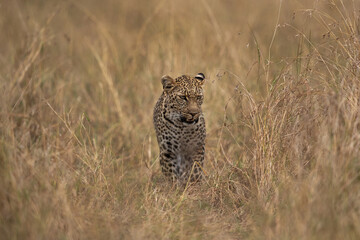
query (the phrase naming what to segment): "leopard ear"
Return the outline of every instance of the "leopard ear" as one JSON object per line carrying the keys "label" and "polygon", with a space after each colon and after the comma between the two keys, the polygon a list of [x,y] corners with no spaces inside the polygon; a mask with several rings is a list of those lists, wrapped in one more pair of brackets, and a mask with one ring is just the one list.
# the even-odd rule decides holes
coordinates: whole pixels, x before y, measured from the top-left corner
{"label": "leopard ear", "polygon": [[163,90],[167,92],[171,91],[175,86],[175,84],[176,84],[174,79],[168,75],[164,75],[161,79],[162,84],[163,86]]}
{"label": "leopard ear", "polygon": [[205,81],[205,75],[203,73],[199,73],[194,77],[201,83],[199,84],[203,84]]}

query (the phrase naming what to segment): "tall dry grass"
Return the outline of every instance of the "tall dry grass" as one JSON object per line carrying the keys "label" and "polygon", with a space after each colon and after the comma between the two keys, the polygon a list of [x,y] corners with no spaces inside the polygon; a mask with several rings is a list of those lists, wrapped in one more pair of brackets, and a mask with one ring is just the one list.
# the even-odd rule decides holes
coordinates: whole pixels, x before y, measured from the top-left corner
{"label": "tall dry grass", "polygon": [[[0,234],[2,239],[360,239],[360,24],[359,3],[355,1],[237,1],[233,0],[169,1],[25,1],[15,0],[0,2],[0,104],[1,108],[0,123]],[[152,125],[152,109],[161,92],[160,77],[165,74],[176,75],[186,73],[193,74],[203,71],[207,77],[203,110],[207,119],[206,174],[203,183],[182,189],[172,186],[162,177],[157,157],[158,149]]]}

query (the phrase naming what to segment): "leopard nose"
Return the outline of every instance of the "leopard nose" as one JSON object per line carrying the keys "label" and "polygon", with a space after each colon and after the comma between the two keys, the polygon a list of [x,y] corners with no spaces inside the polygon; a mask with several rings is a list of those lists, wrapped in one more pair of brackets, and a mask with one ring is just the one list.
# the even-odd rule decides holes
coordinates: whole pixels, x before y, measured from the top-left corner
{"label": "leopard nose", "polygon": [[194,115],[196,115],[199,111],[197,107],[195,106],[190,106],[188,109],[189,114]]}
{"label": "leopard nose", "polygon": [[195,102],[190,101],[188,108],[188,113],[193,117],[199,113],[199,109],[200,110]]}

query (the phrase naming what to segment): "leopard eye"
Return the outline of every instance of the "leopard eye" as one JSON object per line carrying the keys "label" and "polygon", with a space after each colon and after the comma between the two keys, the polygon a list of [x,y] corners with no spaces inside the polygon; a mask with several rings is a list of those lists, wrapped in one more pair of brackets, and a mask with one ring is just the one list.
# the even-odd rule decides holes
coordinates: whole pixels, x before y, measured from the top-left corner
{"label": "leopard eye", "polygon": [[202,100],[203,98],[203,96],[199,95],[198,97],[197,95],[197,100]]}
{"label": "leopard eye", "polygon": [[186,96],[179,96],[179,98],[183,100],[187,100]]}

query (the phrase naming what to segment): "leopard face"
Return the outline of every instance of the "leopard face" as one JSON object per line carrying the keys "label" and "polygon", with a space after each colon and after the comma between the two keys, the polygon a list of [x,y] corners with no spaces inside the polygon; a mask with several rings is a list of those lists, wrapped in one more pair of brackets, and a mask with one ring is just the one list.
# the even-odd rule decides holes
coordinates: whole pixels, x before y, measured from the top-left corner
{"label": "leopard face", "polygon": [[193,124],[197,123],[202,112],[201,107],[203,100],[203,91],[202,86],[204,82],[204,74],[200,74],[194,77],[191,77],[184,75],[175,79],[175,80],[168,76],[163,76],[162,81],[164,92],[164,116],[168,121],[177,122],[181,122],[185,124]]}

